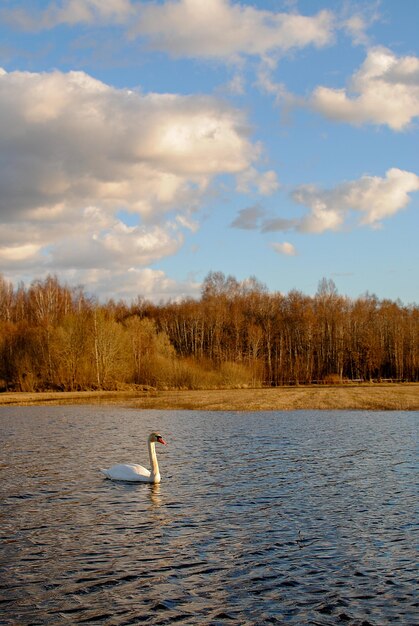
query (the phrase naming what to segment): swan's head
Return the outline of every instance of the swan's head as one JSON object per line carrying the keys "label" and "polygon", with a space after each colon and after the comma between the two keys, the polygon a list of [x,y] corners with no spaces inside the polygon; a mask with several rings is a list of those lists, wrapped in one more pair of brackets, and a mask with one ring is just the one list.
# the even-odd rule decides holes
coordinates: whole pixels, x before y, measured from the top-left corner
{"label": "swan's head", "polygon": [[164,445],[168,445],[166,443],[160,434],[155,432],[150,434],[149,439],[150,443],[155,443],[157,442]]}

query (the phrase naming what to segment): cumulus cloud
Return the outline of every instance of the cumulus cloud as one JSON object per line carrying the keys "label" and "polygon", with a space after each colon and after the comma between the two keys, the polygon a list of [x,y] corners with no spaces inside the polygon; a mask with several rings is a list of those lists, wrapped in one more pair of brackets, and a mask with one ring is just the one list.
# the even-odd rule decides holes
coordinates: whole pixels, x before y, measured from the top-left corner
{"label": "cumulus cloud", "polygon": [[261,172],[252,167],[251,167],[238,174],[237,179],[237,191],[241,193],[248,193],[254,189],[256,189],[260,195],[270,195],[279,189],[280,185],[276,173],[272,170]]}
{"label": "cumulus cloud", "polygon": [[81,72],[39,74],[22,72],[5,73],[0,74],[0,129],[3,151],[7,156],[2,167],[2,210],[35,210],[48,207],[57,212],[64,197],[71,198],[72,205],[98,199],[115,206],[125,204],[143,215],[173,205],[178,197],[184,200],[185,191],[205,188],[210,178],[220,172],[239,173],[248,168],[257,152],[248,139],[243,114],[212,98],[153,94],[144,95],[127,90],[114,89]]}
{"label": "cumulus cloud", "polygon": [[29,243],[21,245],[6,245],[0,246],[0,258],[3,268],[9,264],[15,265],[17,261],[18,262],[26,262],[28,259],[32,259],[40,252],[41,246],[34,244]]}
{"label": "cumulus cloud", "polygon": [[28,210],[32,213],[42,207],[57,210],[64,197],[72,204],[93,204],[96,200],[115,206],[126,205],[144,216],[173,206],[180,201],[184,204],[189,193],[206,187],[211,177],[221,172],[239,173],[249,167],[257,151],[248,141],[243,114],[209,97],[152,94],[144,95],[131,91],[114,89],[81,72],[38,74],[13,72],[0,75],[0,90],[1,136],[3,145],[7,150],[7,159],[2,170],[2,205],[10,210]]}
{"label": "cumulus cloud", "polygon": [[137,268],[131,267],[124,271],[110,270],[87,270],[83,272],[77,271],[69,271],[63,275],[71,284],[94,284],[94,294],[104,300],[112,298],[129,300],[133,297],[140,296],[156,302],[163,300],[177,300],[186,296],[198,297],[201,289],[201,284],[193,280],[187,280],[180,282],[173,280],[162,271],[149,268]]}
{"label": "cumulus cloud", "polygon": [[236,73],[232,78],[224,87],[224,91],[233,95],[240,96],[245,93],[245,79],[243,75]]}
{"label": "cumulus cloud", "polygon": [[[391,167],[384,177],[366,175],[359,179],[342,183],[331,189],[322,189],[314,185],[302,185],[293,190],[292,197],[295,202],[309,209],[308,213],[299,218],[275,217],[270,216],[257,205],[241,210],[231,225],[236,228],[259,230],[263,233],[294,231],[302,233],[322,233],[326,231],[338,231],[344,228],[369,226],[375,228],[380,227],[383,220],[388,219],[406,207],[410,200],[410,194],[419,190],[419,176],[414,173]],[[275,244],[276,251],[282,251]]]}
{"label": "cumulus cloud", "polygon": [[353,44],[366,46],[370,45],[370,38],[368,34],[368,29],[376,22],[382,19],[380,11],[380,0],[375,2],[362,4],[348,3],[343,4],[339,13],[340,28],[351,38]]}
{"label": "cumulus cloud", "polygon": [[357,72],[352,77],[347,88],[336,89],[320,86],[315,89],[308,101],[308,106],[332,120],[347,122],[356,125],[368,124],[385,125],[397,131],[405,129],[414,118],[419,116],[419,57],[412,56],[398,57],[389,49],[382,47],[375,47],[370,49],[364,62]]}
{"label": "cumulus cloud", "polygon": [[[250,169],[260,150],[250,142],[244,115],[213,97],[146,94],[113,88],[81,72],[52,73],[4,72],[0,73],[0,184],[2,191],[0,198],[0,257],[8,268],[30,266],[35,269],[68,268],[102,271],[112,268],[142,267],[177,251],[183,243],[183,230],[195,230],[198,224],[190,217],[209,186],[219,174],[237,175]],[[118,217],[122,209],[136,217],[137,225],[131,226]]]}
{"label": "cumulus cloud", "polygon": [[70,267],[87,269],[92,267],[104,269],[122,269],[128,265],[139,266],[144,266],[178,251],[183,242],[182,233],[176,231],[173,224],[138,226],[130,227],[121,221],[111,218],[106,220],[109,225],[105,228],[98,228],[94,221],[96,216],[100,211],[96,209],[88,216],[88,210],[84,212],[82,232],[77,231],[67,235],[62,234],[59,244],[52,243],[47,254],[51,256],[55,267],[62,268]]}
{"label": "cumulus cloud", "polygon": [[293,244],[292,244],[288,242],[274,242],[270,245],[274,250],[276,252],[279,254],[287,256],[296,256],[297,252]]}
{"label": "cumulus cloud", "polygon": [[87,24],[96,23],[102,24],[111,23],[125,23],[133,15],[134,7],[129,0],[63,0],[59,2],[50,2],[43,10],[27,7],[16,7],[12,9],[3,9],[2,18],[24,29],[37,31],[51,28],[63,24],[72,26],[83,23]]}
{"label": "cumulus cloud", "polygon": [[311,212],[300,220],[297,229],[303,232],[312,232],[319,233],[328,230],[339,230],[348,218],[355,216],[359,225],[379,226],[381,221],[394,215],[405,207],[410,200],[409,193],[419,190],[419,177],[414,173],[392,168],[387,171],[385,177],[371,176],[364,176],[358,180],[346,182],[330,190],[322,190],[314,186],[303,186],[295,190],[293,196],[295,201],[310,208]]}
{"label": "cumulus cloud", "polygon": [[63,24],[71,26],[81,23],[95,25],[120,23],[126,27],[131,38],[136,37],[145,38],[153,49],[161,50],[173,55],[225,59],[237,58],[243,55],[264,55],[312,45],[322,47],[334,41],[335,19],[332,12],[323,10],[312,16],[263,10],[228,0],[167,0],[161,3],[153,2],[132,2],[124,0],[63,0],[59,2],[51,2],[42,10],[30,10],[24,6],[2,11],[3,18],[23,28],[34,30],[51,28]]}
{"label": "cumulus cloud", "polygon": [[344,30],[350,35],[354,43],[360,45],[368,45],[369,39],[366,33],[368,24],[362,15],[358,14],[354,14],[348,18],[344,21],[343,26]]}
{"label": "cumulus cloud", "polygon": [[313,16],[305,16],[294,13],[278,13],[224,0],[171,0],[159,5],[155,3],[144,5],[141,10],[138,22],[133,29],[133,33],[146,37],[153,48],[166,51],[176,56],[196,56],[212,58],[233,58],[237,55],[263,55],[275,51],[284,51],[309,45],[320,47],[329,44],[333,40],[334,18],[331,12],[323,10]]}

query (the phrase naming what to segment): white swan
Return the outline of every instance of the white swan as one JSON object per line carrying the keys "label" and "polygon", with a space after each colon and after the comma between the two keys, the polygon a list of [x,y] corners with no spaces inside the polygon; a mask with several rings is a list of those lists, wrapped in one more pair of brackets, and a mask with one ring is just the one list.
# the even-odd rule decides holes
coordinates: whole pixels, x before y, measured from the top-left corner
{"label": "white swan", "polygon": [[141,465],[131,464],[117,464],[108,469],[101,469],[100,471],[108,478],[112,480],[121,481],[141,482],[150,483],[160,483],[161,479],[155,448],[155,444],[156,442],[167,445],[159,433],[151,433],[148,439],[148,446],[151,468],[151,472]]}

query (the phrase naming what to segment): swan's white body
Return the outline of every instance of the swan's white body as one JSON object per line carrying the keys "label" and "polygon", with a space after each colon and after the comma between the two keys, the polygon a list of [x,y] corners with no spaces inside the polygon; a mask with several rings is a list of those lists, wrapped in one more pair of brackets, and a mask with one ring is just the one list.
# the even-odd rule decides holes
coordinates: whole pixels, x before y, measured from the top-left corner
{"label": "swan's white body", "polygon": [[156,433],[152,433],[148,439],[148,448],[151,467],[151,471],[140,465],[134,464],[117,464],[108,469],[101,469],[100,471],[108,478],[112,480],[119,481],[154,483],[160,483],[161,479],[155,448],[155,443],[158,442],[167,445],[160,435]]}

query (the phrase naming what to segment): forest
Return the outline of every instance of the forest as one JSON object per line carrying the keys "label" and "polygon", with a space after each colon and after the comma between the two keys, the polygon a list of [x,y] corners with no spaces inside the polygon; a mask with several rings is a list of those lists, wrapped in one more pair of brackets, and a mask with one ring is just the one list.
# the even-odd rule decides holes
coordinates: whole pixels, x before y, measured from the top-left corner
{"label": "forest", "polygon": [[53,276],[15,287],[0,274],[0,391],[81,390],[108,390],[146,388],[197,389],[255,387],[306,384],[329,384],[356,381],[419,381],[419,305],[404,305],[399,301],[381,300],[369,294],[353,299],[339,295],[333,280],[322,278],[315,296],[308,296],[296,290],[287,293],[271,292],[255,278],[239,281],[220,272],[210,272],[203,282],[200,298],[188,298],[156,304],[140,296],[132,302],[108,300],[105,304],[87,294],[82,287],[68,287]]}

